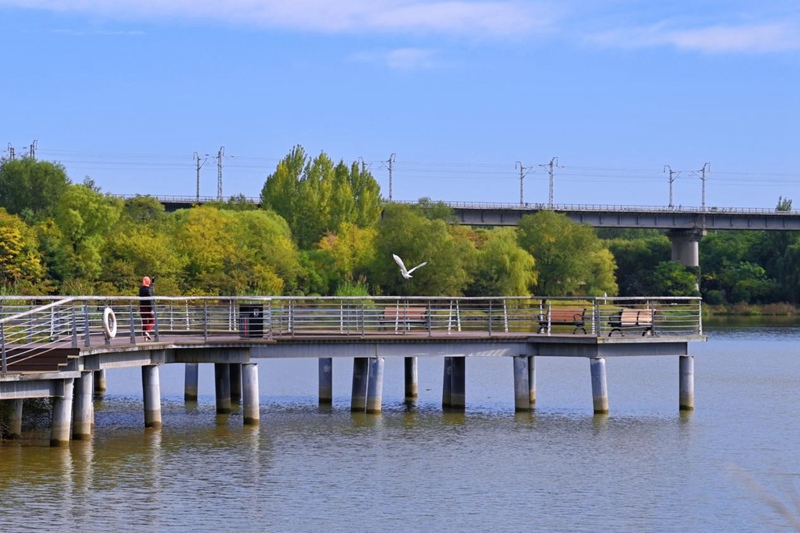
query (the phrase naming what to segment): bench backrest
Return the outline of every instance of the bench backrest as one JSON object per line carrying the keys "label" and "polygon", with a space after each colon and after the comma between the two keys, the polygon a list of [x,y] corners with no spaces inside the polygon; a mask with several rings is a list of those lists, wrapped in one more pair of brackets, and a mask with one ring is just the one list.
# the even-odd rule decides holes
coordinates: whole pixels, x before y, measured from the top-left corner
{"label": "bench backrest", "polygon": [[582,321],[585,309],[577,308],[557,308],[555,307],[550,309],[550,323],[566,323],[573,324],[571,323]]}
{"label": "bench backrest", "polygon": [[385,307],[384,312],[384,320],[422,320],[425,318],[427,311],[427,307]]}
{"label": "bench backrest", "polygon": [[653,322],[653,309],[623,309],[620,313],[620,326],[624,327],[647,326],[652,326]]}

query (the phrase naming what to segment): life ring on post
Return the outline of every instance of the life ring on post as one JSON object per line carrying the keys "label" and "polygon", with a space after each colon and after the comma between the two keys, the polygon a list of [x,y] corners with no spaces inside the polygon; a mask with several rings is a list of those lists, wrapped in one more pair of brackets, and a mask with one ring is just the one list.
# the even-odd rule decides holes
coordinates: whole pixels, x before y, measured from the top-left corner
{"label": "life ring on post", "polygon": [[105,307],[103,314],[103,328],[105,335],[107,339],[111,339],[115,337],[117,332],[117,321],[115,315],[113,311],[110,307]]}

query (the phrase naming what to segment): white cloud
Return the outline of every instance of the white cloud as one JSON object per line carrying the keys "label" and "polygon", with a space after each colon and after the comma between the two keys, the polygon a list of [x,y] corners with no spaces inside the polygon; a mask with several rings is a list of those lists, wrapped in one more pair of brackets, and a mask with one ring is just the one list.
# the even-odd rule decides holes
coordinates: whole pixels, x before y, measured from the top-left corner
{"label": "white cloud", "polygon": [[544,3],[525,0],[341,0],[334,2],[330,0],[209,0],[97,0],[0,0],[0,6],[9,6],[67,12],[71,11],[122,19],[157,20],[167,17],[200,19],[254,25],[336,33],[345,32],[428,32],[459,35],[500,37],[527,33],[547,27],[554,20],[543,7]]}
{"label": "white cloud", "polygon": [[755,23],[736,25],[715,25],[702,28],[684,29],[670,29],[663,24],[600,33],[589,39],[593,42],[609,46],[632,48],[663,46],[671,46],[678,49],[699,51],[710,53],[751,53],[780,52],[800,49],[800,26],[787,23]]}
{"label": "white cloud", "polygon": [[438,52],[434,50],[418,48],[403,48],[389,51],[373,52],[363,52],[355,55],[350,58],[356,61],[382,65],[395,70],[406,70],[404,71],[442,67],[443,63],[438,57]]}

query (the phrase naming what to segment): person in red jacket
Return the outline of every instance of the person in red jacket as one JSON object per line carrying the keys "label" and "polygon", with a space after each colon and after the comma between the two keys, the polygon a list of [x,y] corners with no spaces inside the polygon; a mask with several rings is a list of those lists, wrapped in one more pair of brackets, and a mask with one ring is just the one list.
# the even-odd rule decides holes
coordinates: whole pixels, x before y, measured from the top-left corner
{"label": "person in red jacket", "polygon": [[153,285],[156,280],[144,275],[139,291],[139,297],[142,298],[139,303],[140,310],[140,314],[142,321],[142,328],[146,341],[152,340],[150,333],[154,327],[155,321],[155,304],[153,298]]}

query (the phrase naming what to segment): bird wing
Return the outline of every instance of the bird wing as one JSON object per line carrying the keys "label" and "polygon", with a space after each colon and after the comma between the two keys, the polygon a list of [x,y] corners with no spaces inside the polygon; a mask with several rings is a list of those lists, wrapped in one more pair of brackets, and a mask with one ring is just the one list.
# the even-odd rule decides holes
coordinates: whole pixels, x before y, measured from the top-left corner
{"label": "bird wing", "polygon": [[406,267],[405,266],[401,258],[393,253],[393,257],[396,263],[400,266],[401,270],[403,273],[407,273]]}
{"label": "bird wing", "polygon": [[415,270],[427,264],[427,262],[422,262],[424,263],[421,263],[410,270],[408,272],[409,274]]}

